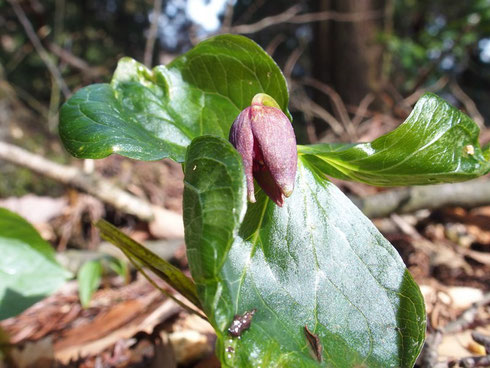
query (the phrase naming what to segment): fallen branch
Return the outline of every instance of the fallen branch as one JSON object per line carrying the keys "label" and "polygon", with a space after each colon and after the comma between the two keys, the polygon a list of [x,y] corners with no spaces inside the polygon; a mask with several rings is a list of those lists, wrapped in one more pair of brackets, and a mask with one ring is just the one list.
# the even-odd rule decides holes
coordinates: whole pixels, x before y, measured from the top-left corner
{"label": "fallen branch", "polygon": [[[84,191],[126,213],[134,215],[141,220],[150,222],[150,229],[155,236],[168,237],[183,237],[183,230],[182,219],[180,215],[152,204],[123,190],[97,174],[87,174],[79,168],[58,164],[11,144],[0,142],[0,159],[26,168],[60,182],[77,188]],[[351,197],[354,203],[370,218],[384,217],[394,213],[409,213],[421,209],[433,209],[448,206],[474,207],[490,204],[490,181],[486,179],[481,179],[469,182],[405,188],[392,190],[363,198]]]}
{"label": "fallen branch", "polygon": [[490,205],[490,181],[484,178],[477,180],[461,183],[446,184],[426,186],[411,187],[400,189],[391,190],[363,198],[355,197],[350,198],[368,217],[375,218],[384,217],[394,213],[408,213],[423,209],[434,209],[449,206],[459,206],[467,208],[486,205]]}
{"label": "fallen branch", "polygon": [[127,192],[113,184],[96,173],[88,174],[84,173],[81,169],[75,167],[58,164],[11,144],[0,142],[0,159],[28,169],[67,185],[75,187],[90,194],[108,204],[125,213],[133,215],[143,221],[149,222],[153,235],[160,237],[177,238],[183,238],[183,228],[182,217],[178,214],[172,211],[153,205],[145,200],[135,196]]}

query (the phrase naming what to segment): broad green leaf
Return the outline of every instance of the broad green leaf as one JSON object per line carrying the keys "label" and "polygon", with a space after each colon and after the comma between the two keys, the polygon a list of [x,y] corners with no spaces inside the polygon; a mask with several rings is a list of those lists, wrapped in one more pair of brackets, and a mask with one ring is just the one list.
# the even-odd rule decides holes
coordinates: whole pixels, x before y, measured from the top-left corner
{"label": "broad green leaf", "polygon": [[55,259],[55,253],[50,244],[43,240],[34,227],[21,217],[0,207],[0,320],[15,316],[33,304],[49,295],[61,286],[71,275],[58,264]]}
{"label": "broad green leaf", "polygon": [[102,279],[102,267],[101,260],[94,260],[85,262],[80,269],[77,275],[77,279],[79,288],[79,295],[80,301],[83,307],[87,308],[94,293],[98,288]]}
{"label": "broad green leaf", "polygon": [[[225,140],[209,136],[204,136],[195,139],[188,150],[186,158],[184,206],[185,228],[188,261],[192,266],[194,280],[198,285],[216,277],[223,262],[237,233],[237,224],[241,222],[246,210],[245,200],[246,196],[245,179],[241,157],[237,151]],[[203,202],[213,204],[205,207]]]}
{"label": "broad green leaf", "polygon": [[143,266],[148,268],[185,297],[192,303],[200,308],[200,303],[198,298],[195,284],[177,268],[165,260],[159,257],[155,254],[123,233],[105,220],[100,220],[96,223],[96,227],[101,231],[101,237],[115,245],[126,255],[132,260],[135,260],[138,266]]}
{"label": "broad green leaf", "polygon": [[490,160],[488,152],[483,152],[478,142],[479,128],[470,118],[435,95],[427,93],[419,100],[407,120],[395,130],[369,143],[339,145],[323,144],[308,146],[299,146],[299,152],[305,160],[327,175],[346,180],[352,180],[380,186],[417,185],[464,181],[484,175],[490,171]]}
{"label": "broad green leaf", "polygon": [[[412,367],[422,346],[425,330],[425,313],[423,299],[418,288],[395,250],[353,203],[304,157],[300,157],[295,189],[281,209],[259,191],[256,204],[246,204],[244,174],[240,156],[226,140],[212,137],[199,137],[188,148],[185,171],[184,214],[189,263],[204,309],[218,335],[217,350],[224,367]],[[255,310],[250,328],[242,332],[240,338],[232,337],[227,331],[236,316]],[[321,363],[316,359],[304,328],[312,332],[310,340],[317,336],[321,349]]]}
{"label": "broad green leaf", "polygon": [[241,110],[248,106],[256,93],[263,92],[272,96],[287,115],[288,95],[285,79],[274,61],[256,43],[245,37],[233,35],[220,35],[204,41],[166,66],[158,66],[151,70],[129,58],[121,59],[115,72],[111,84],[95,84],[81,89],[63,105],[60,114],[60,135],[67,150],[74,156],[84,158],[102,158],[114,153],[141,160],[155,160],[168,157],[180,162],[184,160],[186,148],[193,138],[205,134],[228,137],[229,128]]}

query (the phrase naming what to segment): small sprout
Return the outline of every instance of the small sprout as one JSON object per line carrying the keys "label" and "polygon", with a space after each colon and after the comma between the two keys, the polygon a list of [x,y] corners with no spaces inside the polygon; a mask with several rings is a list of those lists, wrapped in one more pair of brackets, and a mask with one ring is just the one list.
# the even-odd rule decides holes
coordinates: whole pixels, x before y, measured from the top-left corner
{"label": "small sprout", "polygon": [[469,155],[473,155],[475,154],[475,150],[473,145],[466,145],[464,148],[464,153],[468,154]]}
{"label": "small sprout", "polygon": [[304,329],[305,335],[308,342],[310,346],[315,358],[320,362],[322,362],[322,346],[319,339],[317,335],[313,334],[308,328],[305,324]]}
{"label": "small sprout", "polygon": [[248,201],[255,203],[254,188],[254,177],[265,193],[279,206],[283,206],[284,198],[290,196],[293,191],[297,166],[297,152],[295,135],[290,121],[273,98],[260,92],[253,99],[251,105],[243,110],[235,120],[230,131],[229,140],[242,156],[247,184]]}
{"label": "small sprout", "polygon": [[243,332],[245,330],[249,328],[251,324],[254,313],[255,315],[256,309],[254,309],[246,312],[242,315],[235,315],[235,316],[229,328],[228,327],[228,331],[232,336],[236,337],[240,337],[240,336]]}

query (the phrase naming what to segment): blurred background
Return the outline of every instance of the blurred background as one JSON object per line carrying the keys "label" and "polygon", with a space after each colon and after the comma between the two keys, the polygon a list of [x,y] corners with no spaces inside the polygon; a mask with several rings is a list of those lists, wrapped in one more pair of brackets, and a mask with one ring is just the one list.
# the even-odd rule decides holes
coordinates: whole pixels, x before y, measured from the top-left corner
{"label": "blurred background", "polygon": [[[18,1],[13,9],[11,1],[2,0],[0,4],[0,46],[2,101],[5,111],[19,116],[34,114],[26,129],[34,129],[39,137],[56,138],[57,112],[65,98],[82,86],[97,82],[108,82],[119,58],[126,55],[141,61],[150,66],[167,63],[205,38],[222,33],[242,34],[258,42],[276,61],[288,79],[291,95],[291,106],[300,143],[330,140],[356,141],[370,138],[386,125],[403,120],[418,97],[425,91],[434,91],[453,104],[464,110],[480,125],[490,114],[488,87],[490,80],[490,5],[487,0],[451,1],[438,0],[430,1],[402,0],[325,1],[201,0],[158,0],[154,1],[104,0],[98,1],[40,0]],[[9,114],[2,114],[2,135],[19,136],[21,131],[7,126],[13,125],[22,130],[21,121],[12,121]],[[53,65],[52,69],[46,65],[46,57]]]}
{"label": "blurred background", "polygon": [[[0,158],[0,205],[24,215],[59,252],[61,262],[76,273],[83,263],[101,253],[120,256],[100,240],[91,222],[104,217],[185,270],[185,250],[180,230],[169,234],[158,218],[150,220],[143,214],[125,212],[112,203],[80,190],[62,175],[40,175],[28,167],[34,156],[59,165],[60,174],[74,166],[82,176],[97,175],[143,202],[165,211],[165,221],[181,221],[182,172],[179,165],[166,160],[154,163],[137,162],[114,155],[102,160],[75,160],[64,151],[57,132],[59,106],[78,89],[92,83],[109,82],[118,60],[127,55],[150,66],[168,63],[204,39],[222,33],[242,34],[256,41],[274,58],[288,80],[290,102],[298,143],[369,141],[395,128],[407,117],[418,98],[427,91],[436,93],[469,115],[480,126],[482,146],[490,142],[490,0],[298,0],[0,0],[0,144],[5,141],[24,150]],[[19,360],[34,354],[21,354],[27,341],[46,344],[33,348],[52,366],[55,356],[65,366],[143,366],[168,360],[168,338],[183,348],[173,353],[181,366],[217,366],[212,357],[213,336],[209,327],[177,309],[140,329],[120,332],[136,315],[110,316],[113,326],[99,335],[90,332],[106,324],[106,313],[116,304],[145,300],[137,315],[148,315],[162,303],[162,296],[154,296],[152,287],[133,274],[126,277],[111,275],[96,293],[89,308],[80,308],[75,285],[52,297],[40,308],[1,323],[15,344],[22,347]],[[488,308],[490,285],[490,209],[488,196],[470,208],[454,207],[421,211],[405,216],[386,214],[375,223],[399,251],[425,294],[432,329],[455,319],[474,302],[480,302],[476,320],[488,330],[490,315]],[[441,344],[440,357],[450,359],[483,352],[472,341],[466,330]],[[338,183],[352,197],[375,196],[381,190],[359,184]],[[99,343],[110,334],[117,334],[108,344]],[[32,152],[23,162],[10,159]],[[19,365],[40,367],[39,359],[24,365]],[[88,350],[80,357],[81,345]]]}

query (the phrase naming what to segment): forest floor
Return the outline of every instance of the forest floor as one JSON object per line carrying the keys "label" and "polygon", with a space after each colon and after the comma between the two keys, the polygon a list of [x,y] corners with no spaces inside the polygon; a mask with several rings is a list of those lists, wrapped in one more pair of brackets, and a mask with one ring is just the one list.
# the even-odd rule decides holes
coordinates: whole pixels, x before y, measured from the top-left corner
{"label": "forest floor", "polygon": [[[143,277],[133,270],[127,280],[109,272],[87,309],[83,309],[79,303],[77,281],[70,281],[52,296],[36,304],[17,317],[2,321],[0,325],[10,336],[10,367],[218,367],[219,363],[213,354],[215,339],[212,327],[205,321],[185,311],[155,288]],[[403,215],[392,214],[384,218],[374,219],[374,223],[398,251],[420,287],[425,299],[428,318],[428,341],[418,365],[426,367],[437,366],[435,361],[452,362],[454,367],[463,358],[485,356],[485,348],[471,337],[474,331],[490,336],[490,206],[470,208],[451,207],[434,210],[423,210]],[[89,222],[104,215],[134,238],[151,246],[153,250],[188,272],[183,239],[165,240],[154,237],[146,224],[104,206],[94,198],[74,192],[67,196],[56,198],[29,196],[4,200],[2,204],[14,209],[31,219],[44,237],[57,246],[60,251],[60,261],[75,272],[84,261],[105,253],[119,256],[114,247],[106,243],[100,243]],[[178,165],[164,161],[157,163],[139,163],[118,157],[111,157],[96,164],[96,169],[110,179],[117,177],[121,185],[156,203],[181,214],[182,175]],[[344,191],[361,193],[367,189],[361,185],[354,187],[350,184],[343,187]],[[34,218],[28,209],[34,206],[47,216]]]}

